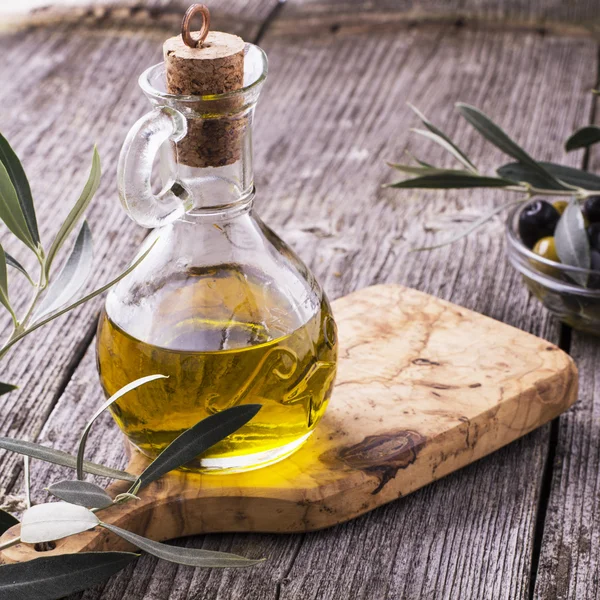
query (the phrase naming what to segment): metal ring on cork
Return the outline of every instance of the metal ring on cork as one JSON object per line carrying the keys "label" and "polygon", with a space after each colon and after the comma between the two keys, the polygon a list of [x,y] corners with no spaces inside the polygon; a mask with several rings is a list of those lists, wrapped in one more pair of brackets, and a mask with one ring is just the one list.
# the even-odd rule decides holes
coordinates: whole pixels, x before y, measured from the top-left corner
{"label": "metal ring on cork", "polygon": [[[181,35],[184,42],[188,46],[192,48],[196,48],[202,45],[209,32],[210,24],[210,13],[208,7],[203,4],[198,3],[190,6],[187,10],[183,18],[181,30]],[[202,15],[203,19],[202,27],[200,30],[200,34],[198,40],[191,35],[190,28],[190,23],[193,17],[199,13]]]}

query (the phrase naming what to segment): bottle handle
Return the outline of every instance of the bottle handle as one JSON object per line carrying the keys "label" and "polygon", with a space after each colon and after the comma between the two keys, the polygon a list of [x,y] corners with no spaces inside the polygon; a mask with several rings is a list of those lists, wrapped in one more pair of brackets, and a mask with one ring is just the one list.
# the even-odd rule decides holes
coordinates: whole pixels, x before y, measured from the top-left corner
{"label": "bottle handle", "polygon": [[117,178],[119,195],[122,204],[130,218],[143,227],[152,228],[163,226],[179,218],[192,208],[192,197],[185,185],[174,176],[157,195],[153,193],[151,185],[152,168],[156,155],[163,143],[169,140],[173,142],[180,141],[187,134],[187,125],[185,117],[178,111],[169,107],[157,107],[138,120],[130,130],[122,147],[118,164]]}

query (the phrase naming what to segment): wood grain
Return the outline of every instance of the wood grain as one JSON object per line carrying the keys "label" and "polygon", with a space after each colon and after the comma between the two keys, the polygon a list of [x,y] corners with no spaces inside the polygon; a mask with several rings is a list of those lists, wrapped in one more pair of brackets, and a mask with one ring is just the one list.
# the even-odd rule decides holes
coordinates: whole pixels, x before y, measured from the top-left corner
{"label": "wood grain", "polygon": [[597,340],[581,334],[575,334],[572,346],[572,354],[580,367],[582,388],[579,401],[575,407],[560,419],[557,441],[551,492],[548,506],[535,591],[535,597],[539,599],[553,598],[560,599],[575,598],[584,600],[597,598],[600,593],[597,567],[600,561],[600,552],[596,541],[599,534],[597,514],[600,507],[600,458],[598,442],[600,431],[600,423],[597,416],[599,391],[596,373],[600,352]]}
{"label": "wood grain", "polygon": [[[458,23],[481,27],[505,29],[539,29],[566,34],[596,35],[600,27],[596,4],[591,0],[568,2],[561,0],[319,0],[288,0],[275,28],[293,35],[348,28],[355,30],[362,28],[414,26],[427,24]],[[178,25],[182,14],[190,3],[186,0],[97,0],[93,2],[81,2],[79,6],[48,6],[11,20],[11,24],[47,26],[54,23],[68,21],[109,24],[113,23],[161,26]],[[277,4],[277,0],[230,0],[226,3],[207,2],[217,25],[222,21],[236,28],[236,21],[261,25]]]}
{"label": "wood grain", "polygon": [[[47,28],[51,27],[75,25],[78,29],[100,30],[104,33],[116,29],[123,33],[138,36],[147,34],[150,29],[156,32],[160,31],[163,38],[161,42],[180,31],[183,14],[192,2],[185,0],[99,0],[92,2],[81,2],[74,4],[49,3],[30,12],[17,12],[3,16],[0,26],[0,31],[28,30],[33,27]],[[207,4],[211,12],[211,28],[237,34],[248,40],[253,40],[258,34],[262,26],[279,4],[279,0],[229,0],[225,3],[207,0]]]}
{"label": "wood grain", "polygon": [[596,36],[600,30],[600,18],[595,4],[592,0],[572,2],[560,0],[378,0],[298,0],[286,3],[280,19],[275,23],[274,31],[291,35],[331,31],[335,32],[399,28],[409,28],[431,24],[452,24],[481,28],[505,30],[538,30],[566,35]]}
{"label": "wood grain", "polygon": [[[448,28],[389,28],[374,35],[321,31],[311,38],[288,40],[273,27],[262,43],[271,58],[271,73],[258,114],[257,142],[258,210],[309,263],[334,298],[374,282],[400,281],[558,341],[556,324],[532,301],[503,260],[500,219],[452,249],[428,254],[409,254],[410,246],[431,242],[433,227],[470,218],[500,199],[495,194],[398,194],[378,189],[391,176],[383,160],[400,158],[407,145],[407,129],[416,123],[403,103],[410,99],[461,141],[486,169],[502,160],[450,112],[453,101],[461,99],[479,105],[499,120],[537,157],[561,160],[560,141],[589,117],[596,62],[594,42],[510,33],[494,34]],[[549,439],[545,429],[440,482],[344,526],[305,536],[223,535],[189,539],[186,544],[268,558],[267,563],[251,571],[193,571],[145,557],[132,569],[82,596],[87,600],[189,598],[338,598],[341,590],[355,598],[527,598],[537,506]],[[24,36],[4,36],[0,41],[4,49],[2,103],[11,110],[0,115],[0,124],[29,166],[40,197],[53,209],[62,210],[65,183],[73,196],[78,190],[73,177],[85,167],[92,133],[104,141],[100,148],[112,166],[128,126],[146,107],[135,85],[135,74],[152,61],[153,41],[164,35],[144,28],[134,39],[131,26],[112,27],[99,31],[65,26],[51,31],[35,30]],[[72,452],[84,421],[100,400],[92,348],[63,368],[86,322],[93,326],[94,306],[40,334],[35,340],[39,354],[33,356],[29,345],[10,362],[10,370],[26,387],[3,411],[2,434],[34,437],[50,412],[39,439]],[[107,274],[129,258],[138,242],[130,225],[116,217],[109,173],[92,220],[101,231],[99,256]],[[116,465],[124,461],[118,432],[105,419],[91,438],[90,458]],[[34,462],[37,489],[59,477],[60,471]],[[15,478],[17,459],[4,455],[0,472],[9,491]],[[442,158],[428,146],[410,145],[434,159]],[[16,60],[29,64],[28,73],[14,72]],[[24,76],[33,92],[31,100],[22,95]],[[76,108],[76,120],[56,119]],[[45,232],[58,227],[46,217]],[[34,378],[34,365],[47,379]],[[24,419],[36,406],[36,420]],[[52,172],[45,169],[48,158],[54,161]]]}
{"label": "wood grain", "polygon": [[[339,364],[335,387],[324,420],[304,446],[290,457],[269,467],[245,473],[223,475],[174,473],[147,487],[137,500],[102,512],[102,520],[156,540],[213,532],[303,532],[326,528],[346,521],[414,491],[502,447],[552,419],[568,408],[577,398],[577,369],[569,356],[547,341],[437,298],[397,285],[377,285],[360,290],[334,302],[333,308],[339,331]],[[59,541],[46,555],[128,548],[99,529]],[[2,562],[19,562],[40,556],[33,545],[19,544],[2,552]],[[134,452],[127,470],[140,475],[150,462],[140,452]],[[120,482],[109,488],[113,497],[128,490],[129,484]],[[2,544],[20,535],[19,525],[2,536]]]}
{"label": "wood grain", "polygon": [[[600,395],[597,367],[600,356],[600,346],[597,339],[573,330],[570,351],[580,368],[581,396],[576,406],[561,418],[557,427],[550,494],[548,500],[535,589],[535,599],[542,600],[547,598],[592,600],[600,596],[600,582],[598,575],[600,556],[597,540],[600,533],[597,514],[600,509],[600,424],[598,413]],[[600,150],[597,146],[592,148],[588,159],[587,170],[596,173],[600,172]],[[591,121],[598,124],[597,106]]]}
{"label": "wood grain", "polygon": [[[415,101],[438,123],[449,122],[448,129],[489,166],[502,160],[449,113],[452,100],[464,99],[482,106],[492,114],[511,115],[519,140],[540,157],[561,157],[553,140],[564,138],[589,110],[591,100],[586,90],[587,64],[595,62],[593,44],[533,36],[493,36],[451,31],[412,33],[409,39],[381,35],[375,43],[366,36],[333,37],[314,43],[314,67],[308,66],[300,43],[291,46],[277,37],[264,42],[271,59],[271,78],[259,109],[257,137],[258,208],[297,249],[325,284],[332,297],[376,281],[402,281],[453,300],[519,326],[558,339],[554,325],[527,294],[503,259],[500,221],[449,251],[410,255],[408,247],[431,242],[434,236],[422,227],[433,220],[465,218],[497,198],[492,195],[427,194],[427,204],[413,205],[420,194],[411,194],[400,202],[377,186],[390,177],[382,160],[402,155],[412,117],[398,108],[407,99]],[[547,431],[541,431],[433,486],[352,523],[330,530],[291,539],[257,535],[222,535],[189,540],[187,545],[226,549],[267,558],[268,568],[232,573],[193,572],[145,558],[132,574],[115,578],[101,591],[86,593],[85,598],[154,597],[186,598],[187,594],[202,593],[207,597],[335,598],[340,590],[350,590],[356,598],[405,597],[526,598],[528,590],[537,501],[547,449]],[[100,403],[92,352],[88,352],[41,437],[72,451],[78,435],[64,432],[63,415],[68,414],[76,432],[84,422],[86,411],[79,398]],[[370,71],[365,63],[343,61],[364,44],[398,64],[393,86],[385,85],[389,63]],[[114,429],[96,434],[93,458],[118,465],[120,439]],[[492,63],[519,75],[512,78],[513,94],[504,95],[506,75],[482,76]],[[320,91],[315,99],[292,92],[291,81],[300,89]],[[304,122],[324,123],[298,136],[293,133]],[[346,65],[333,79],[327,62]],[[358,93],[373,89],[387,92],[365,98]],[[40,466],[37,479],[48,482],[48,470]],[[543,112],[536,109],[541,94],[547,101]],[[268,123],[261,119],[261,109],[269,114]],[[294,164],[308,165],[303,169],[289,168]],[[319,76],[323,89],[313,81]]]}

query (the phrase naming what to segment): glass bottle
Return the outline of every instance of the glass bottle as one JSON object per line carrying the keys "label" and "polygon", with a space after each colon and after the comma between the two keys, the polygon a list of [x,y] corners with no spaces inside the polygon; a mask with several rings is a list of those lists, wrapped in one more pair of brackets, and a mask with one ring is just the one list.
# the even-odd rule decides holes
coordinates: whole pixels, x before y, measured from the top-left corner
{"label": "glass bottle", "polygon": [[[215,446],[188,467],[193,469],[244,470],[275,462],[296,450],[310,435],[325,411],[335,377],[337,356],[336,328],[325,293],[305,265],[255,214],[252,157],[252,120],[256,103],[267,73],[267,59],[260,47],[245,44],[243,89],[213,96],[179,96],[165,93],[164,63],[152,67],[140,76],[140,86],[155,108],[134,125],[125,142],[119,162],[118,183],[121,201],[132,220],[152,230],[139,253],[153,247],[138,267],[109,292],[99,326],[96,358],[104,391],[109,396],[134,379],[157,373],[169,376],[139,387],[112,405],[112,416],[132,443],[148,456],[157,456],[174,438],[203,418],[237,404],[258,403],[263,407],[250,423]],[[234,159],[222,166],[191,167],[181,163],[178,152],[189,128],[205,127],[233,132]],[[158,152],[163,189],[156,195],[152,189],[152,164]]]}

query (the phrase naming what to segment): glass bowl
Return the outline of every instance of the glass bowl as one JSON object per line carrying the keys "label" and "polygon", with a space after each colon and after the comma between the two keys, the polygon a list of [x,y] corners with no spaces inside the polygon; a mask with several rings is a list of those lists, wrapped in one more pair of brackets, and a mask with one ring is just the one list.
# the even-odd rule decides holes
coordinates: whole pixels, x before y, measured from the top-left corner
{"label": "glass bowl", "polygon": [[[528,288],[542,304],[562,321],[576,329],[600,336],[600,272],[561,264],[537,255],[524,245],[518,234],[518,218],[523,206],[519,205],[511,210],[506,223],[506,239],[507,257],[511,265],[520,272]],[[588,288],[581,285],[587,281]]]}

